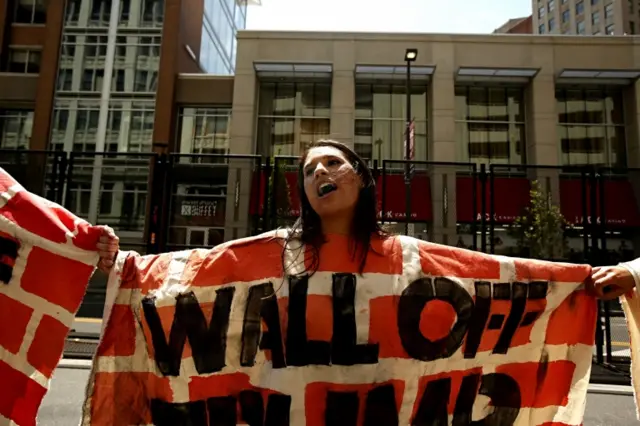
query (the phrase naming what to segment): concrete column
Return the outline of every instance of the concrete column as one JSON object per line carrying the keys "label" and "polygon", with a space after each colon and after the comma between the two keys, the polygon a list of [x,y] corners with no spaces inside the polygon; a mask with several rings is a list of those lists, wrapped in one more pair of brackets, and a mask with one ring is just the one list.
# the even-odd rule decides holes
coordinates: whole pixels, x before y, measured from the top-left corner
{"label": "concrete column", "polygon": [[[529,85],[525,93],[526,108],[525,127],[527,164],[532,164],[554,166],[561,166],[562,162],[560,155],[561,150],[558,132],[558,114],[555,93],[555,78],[551,69],[542,69]],[[553,203],[559,206],[560,200],[560,188],[559,184],[560,168],[555,169],[532,169],[528,170],[529,179],[539,181],[542,190],[546,193],[550,190]]]}
{"label": "concrete column", "polygon": [[333,45],[333,70],[332,89],[331,112],[331,138],[353,147],[354,143],[354,119],[355,97],[355,84],[354,80],[355,66],[355,57],[354,46],[352,42],[344,41],[336,41]]}
{"label": "concrete column", "polygon": [[[259,84],[256,77],[252,59],[259,56],[255,49],[255,43],[245,42],[242,49],[238,51],[234,87],[234,91],[229,145],[231,154],[251,155],[257,152],[255,133]],[[250,235],[249,208],[253,171],[256,165],[256,161],[247,159],[229,159],[225,224],[225,241]]]}
{"label": "concrete column", "polygon": [[[454,50],[452,45],[440,44],[432,46],[432,61],[438,65],[432,79],[429,96],[428,149],[428,160],[439,162],[457,162],[457,149],[455,133],[455,81]],[[449,166],[432,166],[429,173],[431,189],[433,219],[429,231],[429,241],[447,244],[455,244],[457,216],[455,206],[456,190],[456,178],[457,168]]]}

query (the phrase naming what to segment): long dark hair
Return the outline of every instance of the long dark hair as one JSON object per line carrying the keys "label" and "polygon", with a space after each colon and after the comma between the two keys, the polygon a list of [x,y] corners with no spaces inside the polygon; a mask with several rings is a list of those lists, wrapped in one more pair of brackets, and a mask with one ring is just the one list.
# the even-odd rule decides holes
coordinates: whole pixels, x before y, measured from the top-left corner
{"label": "long dark hair", "polygon": [[354,261],[358,256],[359,262],[359,274],[363,273],[371,246],[372,238],[386,235],[379,224],[377,216],[377,202],[375,181],[371,171],[362,158],[345,144],[332,140],[320,140],[310,145],[303,154],[300,159],[298,171],[298,190],[300,202],[300,215],[288,233],[282,253],[282,261],[286,272],[285,258],[288,247],[294,240],[310,249],[305,256],[311,265],[305,270],[305,274],[313,275],[317,270],[319,265],[319,254],[320,246],[325,242],[322,231],[320,217],[313,209],[306,195],[304,188],[304,175],[303,168],[309,151],[314,148],[321,147],[332,147],[342,152],[361,179],[362,183],[355,209],[350,238],[350,250]]}

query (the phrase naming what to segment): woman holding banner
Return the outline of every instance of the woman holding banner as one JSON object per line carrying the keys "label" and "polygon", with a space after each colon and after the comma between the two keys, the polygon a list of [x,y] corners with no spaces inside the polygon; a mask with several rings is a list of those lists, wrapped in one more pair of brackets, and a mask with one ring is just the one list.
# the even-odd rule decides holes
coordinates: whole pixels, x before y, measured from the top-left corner
{"label": "woman holding banner", "polygon": [[[299,239],[312,249],[313,265],[317,266],[319,249],[323,242],[324,235],[338,235],[349,236],[352,244],[352,254],[356,256],[362,272],[371,247],[371,238],[382,238],[385,233],[380,228],[377,217],[375,183],[371,172],[364,161],[346,145],[334,141],[327,140],[317,142],[302,155],[300,163],[298,188],[301,202],[301,215],[294,225],[288,239]],[[640,286],[640,259],[614,266],[597,267],[593,270],[589,287],[593,294],[602,300],[612,300]],[[103,234],[97,247],[100,254],[99,269],[107,274],[112,267],[119,248],[119,239],[111,228],[103,226]]]}

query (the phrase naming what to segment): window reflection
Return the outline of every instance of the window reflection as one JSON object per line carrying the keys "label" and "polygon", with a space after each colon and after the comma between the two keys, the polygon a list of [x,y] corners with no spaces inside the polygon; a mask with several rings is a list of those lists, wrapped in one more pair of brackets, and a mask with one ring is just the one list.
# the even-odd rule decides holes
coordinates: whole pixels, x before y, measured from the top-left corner
{"label": "window reflection", "polygon": [[624,134],[624,120],[623,113],[622,92],[618,90],[602,89],[557,89],[556,94],[556,101],[558,113],[558,130],[562,160],[563,165],[598,165],[616,167],[626,167],[626,146]]}
{"label": "window reflection", "polygon": [[315,141],[330,137],[331,83],[312,81],[289,82],[285,83],[264,81],[260,86],[258,125],[258,153],[263,156],[284,155],[296,156],[310,144]]}
{"label": "window reflection", "polygon": [[229,154],[229,134],[231,114],[231,107],[225,108],[183,108],[180,115],[179,139],[180,141],[180,152],[187,154]]}
{"label": "window reflection", "polygon": [[[364,158],[381,160],[386,159],[402,160],[405,156],[404,143],[406,136],[406,86],[402,84],[385,84],[377,83],[357,83],[355,90],[355,102],[354,145],[356,152]],[[415,150],[414,159],[418,161],[425,161],[427,157],[427,85],[414,83],[411,88],[411,101],[412,115],[415,121]]]}
{"label": "window reflection", "polygon": [[524,93],[521,87],[461,86],[456,87],[455,91],[456,137],[460,161],[482,163],[520,164],[525,162],[524,148],[525,142],[524,108],[523,103]]}
{"label": "window reflection", "polygon": [[6,110],[0,110],[0,149],[29,149],[30,140],[33,122],[33,111],[27,110]]}

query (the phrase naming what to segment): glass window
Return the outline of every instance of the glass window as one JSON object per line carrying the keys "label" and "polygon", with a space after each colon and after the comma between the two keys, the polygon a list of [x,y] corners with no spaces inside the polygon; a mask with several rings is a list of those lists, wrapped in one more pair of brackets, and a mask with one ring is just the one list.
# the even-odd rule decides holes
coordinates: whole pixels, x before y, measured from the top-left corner
{"label": "glass window", "polygon": [[635,23],[633,22],[629,22],[630,28],[630,34],[632,35],[636,34]]}
{"label": "glass window", "polygon": [[14,73],[39,73],[40,69],[41,52],[37,50],[14,49],[10,48],[6,71]]}
{"label": "glass window", "polygon": [[0,149],[29,149],[30,140],[33,122],[33,111],[27,110],[18,110],[4,109],[0,111]]}
{"label": "glass window", "polygon": [[552,12],[555,8],[555,1],[553,0],[549,0],[548,7],[549,12]]}
{"label": "glass window", "polygon": [[598,4],[598,0],[591,0],[591,5],[596,5]]}
{"label": "glass window", "polygon": [[[403,143],[397,143],[406,139],[406,88],[405,84],[379,82],[373,83],[358,82],[355,88],[355,97],[356,119],[354,125],[354,145],[356,152],[364,158],[371,159],[385,160],[389,159],[398,160],[404,159],[405,155]],[[414,159],[418,161],[426,161],[427,154],[427,86],[413,82],[411,89],[411,112],[415,123],[414,136],[415,145]]]}
{"label": "glass window", "polygon": [[614,4],[612,3],[610,3],[605,6],[605,19],[608,19],[613,17],[614,13]]}
{"label": "glass window", "polygon": [[576,15],[580,15],[580,14],[584,13],[584,3],[582,0],[576,3]]}
{"label": "glass window", "polygon": [[292,155],[297,156],[311,142],[329,137],[330,129],[331,84],[327,82],[274,82],[262,81],[260,87],[258,114],[258,133],[257,137],[258,153],[263,156],[286,155]]}
{"label": "glass window", "polygon": [[550,32],[554,31],[555,27],[555,20],[554,18],[550,18],[549,21],[548,26],[549,24],[549,32]]}
{"label": "glass window", "polygon": [[14,3],[14,22],[18,23],[37,24],[46,24],[46,0],[16,0]]}
{"label": "glass window", "polygon": [[539,34],[544,34],[546,31],[545,25],[544,23],[539,25]]}
{"label": "glass window", "polygon": [[229,134],[231,115],[231,107],[224,108],[183,108],[180,114],[179,119],[180,124],[178,129],[179,135],[180,153],[197,154],[229,154]]}
{"label": "glass window", "polygon": [[622,104],[622,91],[583,89],[560,89],[555,92],[558,111],[558,129],[562,161],[564,165],[584,165],[589,164],[616,167],[626,167],[626,145],[624,137],[624,121]]}
{"label": "glass window", "polygon": [[141,15],[142,19],[141,22],[141,26],[148,27],[162,27],[164,16],[164,0],[140,0],[141,10]]}
{"label": "glass window", "polygon": [[540,6],[538,10],[538,16],[539,18],[543,18],[545,16],[546,12],[546,8],[544,6]]}
{"label": "glass window", "polygon": [[608,35],[614,35],[614,25],[612,24],[605,27],[605,33]]}
{"label": "glass window", "polygon": [[565,10],[562,14],[562,22],[565,23],[569,22],[570,20],[570,12],[569,10]]}
{"label": "glass window", "polygon": [[456,121],[456,138],[458,147],[459,161],[481,163],[521,164],[525,162],[525,155],[524,90],[519,87],[503,87],[471,86],[461,85],[456,87],[455,99]]}
{"label": "glass window", "polygon": [[600,22],[599,12],[597,11],[596,11],[592,13],[592,26],[599,26]]}
{"label": "glass window", "polygon": [[576,26],[576,30],[578,34],[584,34],[585,32],[585,22],[583,21],[579,21]]}
{"label": "glass window", "polygon": [[65,26],[77,26],[79,19],[82,0],[67,0],[66,4],[65,15]]}

